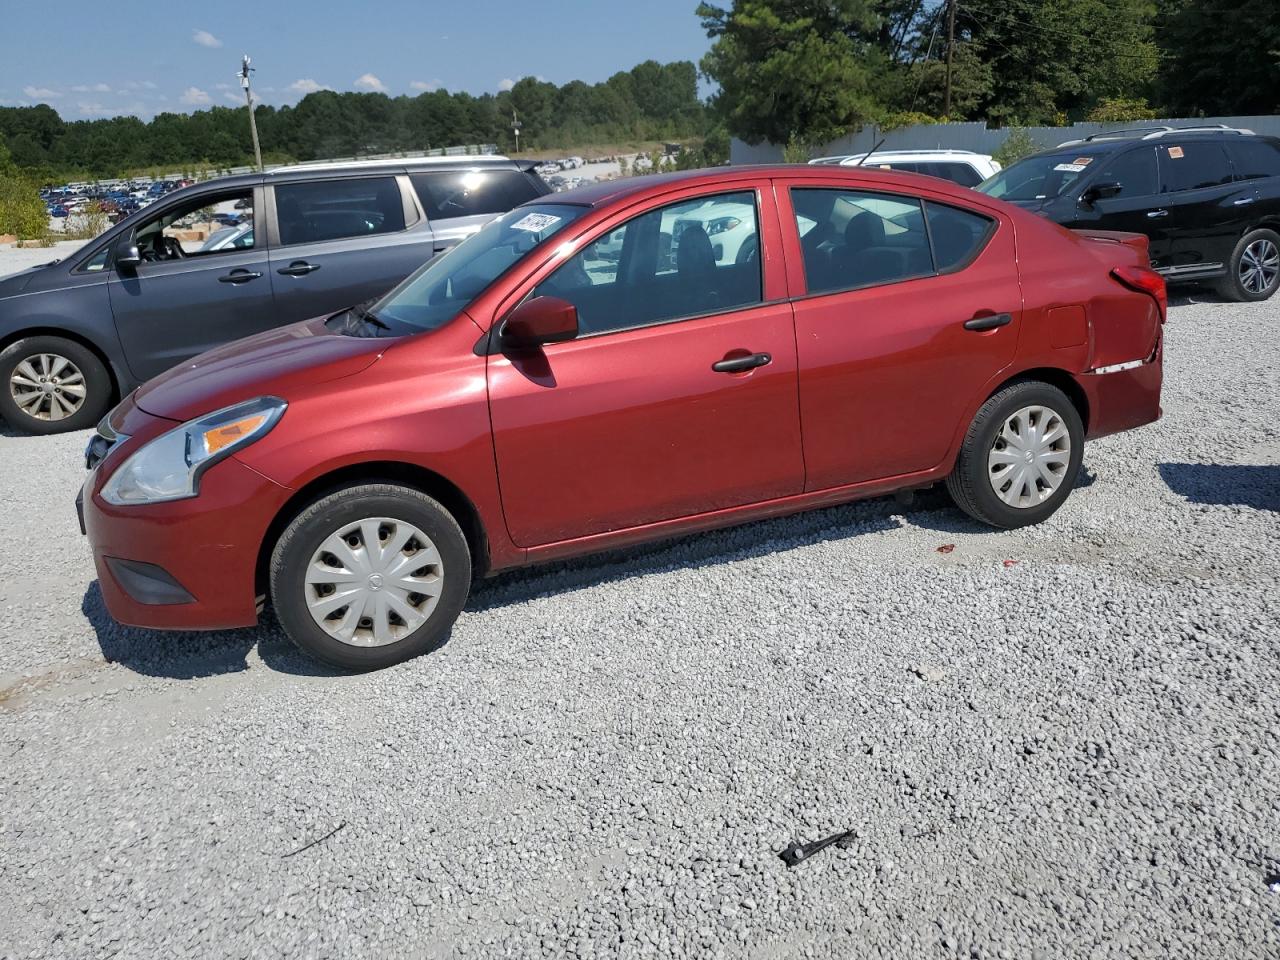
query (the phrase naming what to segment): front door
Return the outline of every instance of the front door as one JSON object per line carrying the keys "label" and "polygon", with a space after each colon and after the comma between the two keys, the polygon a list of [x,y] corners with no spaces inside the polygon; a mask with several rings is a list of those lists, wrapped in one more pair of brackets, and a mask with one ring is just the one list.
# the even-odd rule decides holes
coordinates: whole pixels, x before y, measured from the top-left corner
{"label": "front door", "polygon": [[[518,545],[530,547],[644,525],[800,493],[804,476],[796,392],[796,352],[791,306],[786,302],[779,258],[758,253],[778,249],[777,222],[772,207],[761,210],[761,184],[751,183],[732,193],[687,195],[627,219],[602,225],[595,239],[541,280],[530,295],[559,297],[576,304],[581,334],[573,341],[547,345],[534,354],[490,356],[488,370],[493,435],[504,510],[510,534]],[[762,213],[773,225],[761,231]]]}
{"label": "front door", "polygon": [[788,192],[794,211],[791,241],[798,249],[792,288],[803,286],[807,296],[795,303],[800,399],[808,489],[812,491],[933,469],[943,460],[974,396],[1014,357],[1023,305],[1009,224],[988,213],[904,195],[843,188],[795,187]]}
{"label": "front door", "polygon": [[1115,184],[1121,189],[1115,195],[1090,200],[1078,199],[1074,222],[1064,225],[1072,228],[1116,231],[1146,234],[1149,239],[1149,258],[1153,266],[1162,267],[1169,264],[1173,245],[1173,220],[1171,206],[1161,197],[1156,148],[1148,143],[1126,151],[1107,161],[1105,167],[1090,181],[1090,185]]}
{"label": "front door", "polygon": [[[167,205],[120,242],[137,244],[144,261],[135,267],[115,267],[108,285],[112,312],[130,369],[139,380],[146,380],[195,355],[229,341],[252,335],[277,325],[266,246],[260,230],[253,230],[255,191],[249,188],[185,198]],[[238,220],[238,235],[232,238],[221,221]]]}

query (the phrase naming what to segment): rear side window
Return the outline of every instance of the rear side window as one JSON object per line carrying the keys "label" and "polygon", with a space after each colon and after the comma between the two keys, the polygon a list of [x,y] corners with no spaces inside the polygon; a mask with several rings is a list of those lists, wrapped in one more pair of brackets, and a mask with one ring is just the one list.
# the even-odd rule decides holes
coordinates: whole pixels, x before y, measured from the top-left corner
{"label": "rear side window", "polygon": [[275,186],[276,211],[282,246],[396,232],[405,229],[404,207],[399,185],[393,176],[279,184]]}
{"label": "rear side window", "polygon": [[1266,140],[1242,140],[1238,142],[1230,142],[1227,147],[1235,169],[1236,180],[1254,179],[1280,175],[1280,145]]}
{"label": "rear side window", "polygon": [[468,216],[503,213],[541,195],[531,179],[519,171],[506,170],[432,172],[411,174],[410,179],[429,219],[444,219]]}
{"label": "rear side window", "polygon": [[953,207],[926,201],[925,207],[936,270],[940,273],[955,269],[968,263],[974,258],[985,244],[994,227],[994,222],[986,217]]}
{"label": "rear side window", "polygon": [[1194,141],[1182,144],[1161,145],[1159,149],[1163,192],[1173,192],[1217,186],[1230,182],[1233,176],[1225,151],[1220,143],[1209,141]]}
{"label": "rear side window", "polygon": [[1115,196],[1132,197],[1153,195],[1159,192],[1159,182],[1155,149],[1148,146],[1129,151],[1119,156],[1105,167],[1103,172],[1098,176],[1097,183],[1118,183],[1122,190]]}
{"label": "rear side window", "polygon": [[967,187],[976,186],[983,179],[970,164],[958,162],[939,162],[922,163],[920,172],[946,180]]}
{"label": "rear side window", "polygon": [[932,274],[934,269],[920,200],[877,193],[831,189],[794,188],[791,192],[801,243],[808,292],[814,294],[894,282]]}

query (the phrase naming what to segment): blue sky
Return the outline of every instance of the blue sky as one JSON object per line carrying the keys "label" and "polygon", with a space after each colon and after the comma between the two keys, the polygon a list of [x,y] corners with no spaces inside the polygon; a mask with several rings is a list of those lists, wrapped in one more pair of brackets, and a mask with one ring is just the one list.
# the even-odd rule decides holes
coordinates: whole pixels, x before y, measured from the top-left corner
{"label": "blue sky", "polygon": [[50,104],[67,120],[131,113],[146,118],[163,111],[187,112],[217,104],[244,104],[235,76],[242,52],[253,56],[255,93],[262,103],[291,104],[313,89],[382,90],[393,96],[442,87],[474,93],[494,92],[529,74],[561,84],[576,78],[593,83],[647,59],[698,61],[709,45],[694,12],[698,0],[431,0],[267,0],[189,4],[109,3],[68,0],[53,5],[6,0],[1,25],[6,37],[0,61],[0,105]]}

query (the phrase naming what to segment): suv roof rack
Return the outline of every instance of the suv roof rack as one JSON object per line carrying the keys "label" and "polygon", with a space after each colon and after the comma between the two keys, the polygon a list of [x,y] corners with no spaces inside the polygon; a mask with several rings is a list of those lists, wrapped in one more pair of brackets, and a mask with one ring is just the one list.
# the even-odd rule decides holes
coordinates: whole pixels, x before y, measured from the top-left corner
{"label": "suv roof rack", "polygon": [[383,167],[400,167],[437,164],[465,166],[469,164],[495,164],[512,162],[508,157],[496,154],[455,155],[372,159],[356,160],[310,161],[278,166],[264,171],[266,175],[321,170],[354,169],[375,169]]}
{"label": "suv roof rack", "polygon": [[1254,131],[1246,128],[1234,128],[1224,124],[1205,124],[1180,127],[1161,125],[1119,129],[1101,132],[1085,137],[1062,142],[1058,146],[1062,147],[1107,140],[1135,137],[1145,140],[1156,139],[1173,134],[1192,133],[1226,133],[1238,135],[1254,135]]}

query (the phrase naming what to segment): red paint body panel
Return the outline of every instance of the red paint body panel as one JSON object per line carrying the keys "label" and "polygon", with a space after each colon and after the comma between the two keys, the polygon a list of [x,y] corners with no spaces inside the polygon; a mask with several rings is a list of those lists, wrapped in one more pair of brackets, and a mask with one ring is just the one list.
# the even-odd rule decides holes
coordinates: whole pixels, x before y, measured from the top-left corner
{"label": "red paint body panel", "polygon": [[[130,438],[114,447],[85,484],[85,517],[109,611],[123,623],[202,630],[254,623],[256,562],[274,528],[340,471],[412,470],[447,481],[471,506],[485,539],[488,572],[926,485],[947,476],[975,410],[1003,383],[1022,375],[1066,378],[1085,397],[1090,438],[1157,419],[1162,370],[1156,302],[1110,278],[1108,264],[1142,263],[1138,246],[1111,238],[1084,239],[1016,208],[934,179],[876,170],[780,167],[700,171],[601,184],[554,198],[591,208],[436,331],[395,339],[342,337],[313,320],[224,347],[148,384],[113,412],[112,425]],[[763,304],[554,344],[522,357],[488,352],[488,332],[565,258],[639,213],[686,198],[751,189],[758,195]],[[958,272],[850,292],[808,297],[788,187],[799,184],[895,192],[967,207],[996,219],[998,226],[978,259]],[[143,444],[181,421],[263,394],[282,397],[290,406],[271,432],[205,472],[196,498],[168,503],[111,508],[97,494],[108,475]],[[197,598],[193,605],[149,606],[132,601],[112,579],[104,556],[160,565]],[[767,351],[772,362],[744,373],[715,373],[710,364],[730,356]],[[990,332],[965,331],[964,320],[987,313],[1010,313],[1013,322]],[[1135,369],[1097,375],[1097,366],[1143,360]]]}

